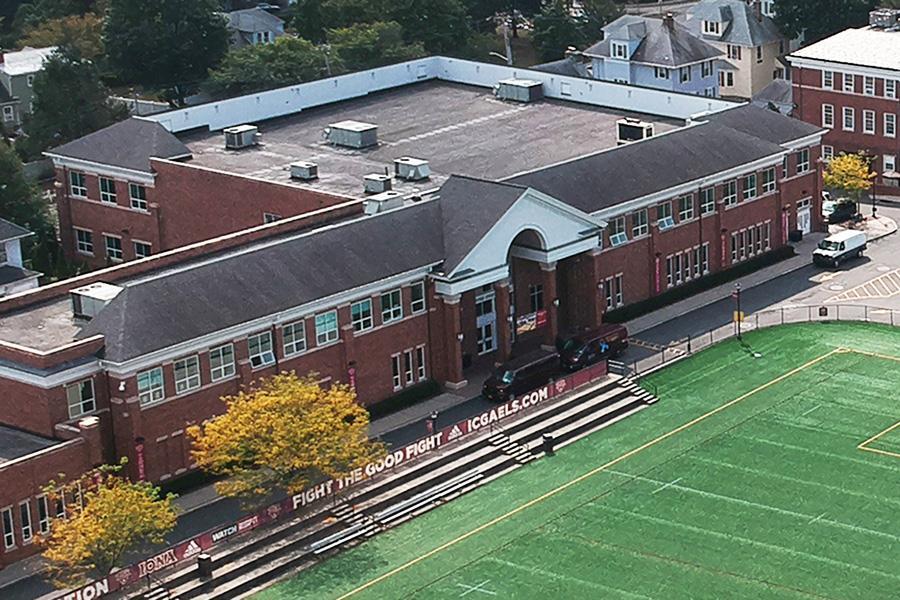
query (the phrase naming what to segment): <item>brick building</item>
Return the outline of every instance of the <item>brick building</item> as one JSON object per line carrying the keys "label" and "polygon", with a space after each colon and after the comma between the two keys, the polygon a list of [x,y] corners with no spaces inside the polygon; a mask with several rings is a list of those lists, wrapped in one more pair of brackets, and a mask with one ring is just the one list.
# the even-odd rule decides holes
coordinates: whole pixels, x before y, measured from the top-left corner
{"label": "brick building", "polygon": [[[823,143],[823,156],[826,160],[837,153],[862,151],[872,158],[872,168],[877,172],[876,193],[897,193],[897,180],[883,174],[897,174],[900,152],[897,131],[900,108],[900,32],[896,28],[870,27],[846,30],[792,53],[788,58],[792,68],[793,100],[796,106],[794,116],[828,130]],[[900,19],[900,10],[874,12],[884,12],[896,22]]]}
{"label": "brick building", "polygon": [[[365,204],[372,216],[360,216],[354,201],[104,269],[0,301],[0,449],[9,448],[0,475],[17,483],[0,488],[1,565],[33,551],[34,530],[48,525],[53,512],[41,495],[41,486],[61,469],[73,475],[93,464],[128,456],[131,477],[165,482],[192,469],[185,428],[223,410],[220,398],[279,370],[316,371],[324,382],[349,382],[367,406],[429,379],[453,389],[462,385],[475,367],[492,365],[520,349],[551,343],[563,332],[596,326],[610,309],[647,298],[784,245],[791,228],[821,229],[818,206],[821,174],[816,168],[823,129],[748,104],[706,116],[638,143],[589,153],[494,180],[449,175],[434,193],[413,196],[391,211],[370,198]],[[343,220],[316,226],[343,207]],[[162,160],[159,175],[180,163]],[[530,117],[538,125],[539,106]]]}

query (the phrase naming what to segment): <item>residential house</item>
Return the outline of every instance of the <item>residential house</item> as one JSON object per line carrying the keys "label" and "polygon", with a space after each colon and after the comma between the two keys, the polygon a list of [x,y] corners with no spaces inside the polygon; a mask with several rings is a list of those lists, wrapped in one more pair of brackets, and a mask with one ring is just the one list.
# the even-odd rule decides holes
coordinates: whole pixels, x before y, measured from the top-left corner
{"label": "residential house", "polygon": [[719,73],[719,89],[722,96],[750,99],[775,79],[786,77],[785,67],[779,60],[789,49],[789,41],[780,31],[772,18],[763,14],[763,9],[757,1],[749,3],[745,0],[702,0],[678,20],[695,35],[714,46],[726,55],[726,64]]}
{"label": "residential house", "polygon": [[38,286],[38,279],[43,274],[24,267],[21,247],[21,240],[33,235],[29,230],[4,219],[0,218],[0,297],[32,289]]}
{"label": "residential house", "polygon": [[19,127],[26,116],[33,111],[33,86],[35,75],[42,69],[43,64],[56,49],[56,47],[38,48],[27,47],[19,51],[0,53],[0,109],[2,113],[0,119],[6,129]]}
{"label": "residential house", "polygon": [[592,61],[592,75],[596,79],[714,97],[718,97],[718,76],[719,58],[723,53],[712,45],[694,36],[670,14],[661,19],[630,15],[622,16],[603,28],[605,39],[592,45],[582,53]]}
{"label": "residential house", "polygon": [[568,55],[565,58],[532,66],[530,69],[564,76],[585,78],[590,77],[589,69],[589,65],[581,60],[577,55]]}
{"label": "residential house", "polygon": [[275,39],[284,35],[284,21],[278,17],[263,9],[259,7],[234,11],[227,13],[228,22],[227,26],[230,34],[230,43],[233,48],[238,48],[250,45],[273,43]]}

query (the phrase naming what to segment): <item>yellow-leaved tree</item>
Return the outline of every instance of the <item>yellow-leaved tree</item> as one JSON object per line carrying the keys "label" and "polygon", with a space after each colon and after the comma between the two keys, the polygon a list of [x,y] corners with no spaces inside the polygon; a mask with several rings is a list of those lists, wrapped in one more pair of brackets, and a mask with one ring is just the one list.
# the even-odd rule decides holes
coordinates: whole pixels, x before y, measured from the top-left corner
{"label": "yellow-leaved tree", "polygon": [[160,544],[175,525],[177,517],[172,495],[162,496],[158,488],[147,482],[132,482],[117,474],[120,467],[104,467],[62,486],[51,483],[46,489],[51,501],[56,502],[63,493],[66,519],[56,519],[53,523],[49,535],[40,540],[46,545],[43,556],[48,562],[48,568],[54,583],[62,587],[79,585],[87,579],[107,576],[115,567],[121,567],[126,552],[140,549],[146,544]]}
{"label": "yellow-leaved tree", "polygon": [[215,486],[222,495],[257,498],[279,489],[295,494],[313,481],[323,477],[337,478],[383,455],[384,446],[368,438],[369,413],[356,402],[355,392],[347,385],[336,384],[324,389],[313,376],[300,377],[292,372],[275,375],[258,382],[253,388],[223,399],[227,412],[187,430],[194,443],[192,455],[199,467],[212,474],[226,476]]}
{"label": "yellow-leaved tree", "polygon": [[869,189],[875,174],[870,167],[870,161],[864,154],[842,153],[830,160],[824,174],[824,182],[827,187],[843,191],[853,198],[858,200],[862,191]]}

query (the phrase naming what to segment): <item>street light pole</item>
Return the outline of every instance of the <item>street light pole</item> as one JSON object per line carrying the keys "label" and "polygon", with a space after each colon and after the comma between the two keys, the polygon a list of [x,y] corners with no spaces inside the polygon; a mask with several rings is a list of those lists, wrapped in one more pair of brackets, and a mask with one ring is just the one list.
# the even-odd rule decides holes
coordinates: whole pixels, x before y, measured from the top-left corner
{"label": "street light pole", "polygon": [[873,220],[877,218],[876,200],[875,187],[875,176],[872,179],[871,189],[872,211],[872,216]]}
{"label": "street light pole", "polygon": [[736,309],[734,317],[735,329],[735,335],[738,340],[742,340],[741,324],[742,320],[741,309],[741,287],[740,283],[735,283],[732,296],[735,300]]}

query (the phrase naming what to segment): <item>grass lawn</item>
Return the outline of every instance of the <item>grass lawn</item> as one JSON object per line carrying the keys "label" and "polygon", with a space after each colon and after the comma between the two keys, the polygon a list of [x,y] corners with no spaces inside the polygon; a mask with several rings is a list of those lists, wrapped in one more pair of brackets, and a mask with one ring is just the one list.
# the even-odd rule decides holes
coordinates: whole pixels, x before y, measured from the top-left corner
{"label": "grass lawn", "polygon": [[900,427],[889,429],[900,420],[900,329],[864,324],[813,323],[761,330],[744,336],[749,349],[731,340],[650,376],[662,400],[654,406],[514,472],[258,594],[258,600],[293,600],[299,598],[622,598],[693,599],[778,598],[887,599],[900,597]]}

